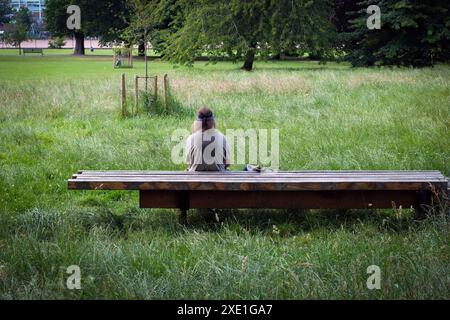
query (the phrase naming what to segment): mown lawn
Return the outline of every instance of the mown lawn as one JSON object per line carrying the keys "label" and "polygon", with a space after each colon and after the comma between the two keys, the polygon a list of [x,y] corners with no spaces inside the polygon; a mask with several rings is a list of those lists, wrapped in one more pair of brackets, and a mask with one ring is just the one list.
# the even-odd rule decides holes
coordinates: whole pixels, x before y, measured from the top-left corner
{"label": "mown lawn", "polygon": [[[211,64],[199,63],[193,68],[176,67],[164,62],[151,62],[151,74],[169,74],[172,93],[178,101],[178,110],[167,115],[142,111],[138,116],[121,119],[119,115],[119,78],[121,72],[126,72],[131,99],[133,75],[144,72],[143,62],[137,62],[134,70],[113,71],[111,58],[56,56],[32,57],[0,56],[0,299],[81,298],[169,298],[342,299],[450,298],[450,225],[446,211],[420,222],[412,221],[411,210],[357,211],[234,210],[220,225],[210,226],[194,211],[190,213],[191,225],[183,228],[178,223],[176,210],[137,210],[137,194],[132,192],[68,192],[66,180],[79,169],[146,169],[183,170],[184,166],[171,163],[171,135],[176,128],[190,128],[195,109],[206,104],[215,110],[220,129],[280,129],[280,166],[282,170],[317,169],[434,169],[450,176],[450,67],[445,65],[427,69],[352,69],[344,64],[319,65],[314,62],[258,62],[254,73],[241,72],[238,64],[226,63]],[[70,290],[65,287],[66,267],[79,264],[82,274],[82,290]],[[368,290],[366,268],[374,264],[382,268],[381,290]]]}

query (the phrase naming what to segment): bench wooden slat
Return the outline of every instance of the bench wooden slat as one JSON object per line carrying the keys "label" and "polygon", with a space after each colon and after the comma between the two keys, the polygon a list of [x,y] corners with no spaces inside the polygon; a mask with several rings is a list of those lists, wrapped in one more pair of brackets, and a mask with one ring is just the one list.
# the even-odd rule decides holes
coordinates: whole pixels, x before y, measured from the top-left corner
{"label": "bench wooden slat", "polygon": [[298,175],[276,174],[257,174],[249,173],[247,174],[224,174],[220,175],[214,174],[176,174],[154,175],[127,174],[119,175],[74,175],[75,178],[118,178],[116,179],[134,177],[132,178],[153,179],[162,179],[166,178],[170,179],[175,178],[189,179],[196,178],[213,178],[211,179],[219,178],[236,179],[251,178],[249,179],[258,178],[265,178],[270,179],[277,178],[288,179],[297,178],[304,179],[302,178],[321,179],[335,178],[350,179],[357,178],[380,179],[415,179],[426,180],[430,179],[435,180],[444,180],[444,177],[435,175],[368,175],[370,174],[362,175],[334,175],[304,174]]}
{"label": "bench wooden slat", "polygon": [[157,172],[151,171],[81,171],[69,180],[69,189],[123,190],[185,190],[250,191],[295,191],[318,190],[421,190],[434,188],[446,188],[448,181],[439,171],[309,171],[261,173],[247,172],[179,172],[161,171]]}
{"label": "bench wooden slat", "polygon": [[236,176],[192,175],[160,175],[152,176],[148,175],[144,176],[130,175],[124,176],[75,176],[71,179],[76,180],[103,179],[121,181],[131,180],[154,181],[198,181],[196,180],[204,181],[208,180],[217,181],[262,181],[266,180],[270,182],[279,180],[288,181],[304,181],[308,180],[315,181],[361,181],[386,181],[384,182],[409,181],[436,182],[443,182],[447,181],[445,178],[436,176],[364,176],[295,176],[265,175],[242,175]]}
{"label": "bench wooden slat", "polygon": [[[282,171],[272,172],[272,174],[317,174],[321,175],[334,174],[360,174],[367,175],[365,174],[378,175],[388,175],[403,174],[410,175],[417,174],[422,175],[424,174],[442,176],[440,172],[431,170],[427,171],[401,170],[306,170],[302,171]],[[77,171],[79,175],[136,175],[134,174],[142,175],[158,175],[175,174],[179,175],[192,174],[202,175],[215,174],[215,175],[232,174],[236,175],[243,174],[270,174],[271,172],[260,173],[243,171],[209,172],[200,172],[178,171],[156,171],[122,170],[92,171],[87,170],[85,171]]]}
{"label": "bench wooden slat", "polygon": [[442,183],[447,181],[445,179],[435,178],[411,177],[365,177],[363,176],[357,177],[289,177],[271,176],[273,177],[263,176],[240,176],[236,177],[206,176],[123,176],[117,177],[113,176],[105,177],[89,176],[91,177],[77,177],[71,180],[84,181],[112,181],[133,182],[137,181],[144,182],[163,182],[167,181],[186,182],[202,182],[206,181],[213,182],[249,182],[253,181],[258,182],[282,182],[284,181],[292,183],[299,182],[343,182],[348,181],[387,182],[385,183],[394,182],[442,182]]}
{"label": "bench wooden slat", "polygon": [[437,180],[445,180],[444,176],[438,172],[434,173],[400,173],[396,172],[380,174],[368,172],[360,173],[362,172],[331,172],[327,173],[313,172],[299,172],[295,173],[291,172],[275,172],[265,173],[243,172],[236,173],[232,172],[225,172],[221,173],[213,172],[194,172],[166,172],[162,173],[140,172],[116,172],[107,174],[89,173],[75,174],[72,178],[98,178],[103,177],[107,178],[111,177],[119,179],[122,177],[126,178],[128,177],[143,178],[141,179],[159,177],[169,178],[180,177],[186,178],[193,177],[200,177],[204,178],[209,177],[213,178],[220,177],[225,177],[230,179],[246,177],[255,178],[259,178],[263,177],[270,178],[274,178],[278,177],[283,178],[321,178],[325,179],[330,178],[342,178],[349,179],[362,177],[372,179],[372,178],[393,179],[404,179]]}
{"label": "bench wooden slat", "polygon": [[[158,182],[154,183],[148,182],[130,182],[98,181],[75,181],[69,180],[69,189],[92,190],[187,190],[214,190],[219,191],[224,190],[247,191],[269,191],[273,190],[282,191],[323,190],[418,190],[430,190],[430,183],[412,182],[403,183],[357,182],[326,182],[322,183],[306,182],[293,183],[279,182],[265,183],[233,182]],[[440,188],[437,184],[435,187]]]}

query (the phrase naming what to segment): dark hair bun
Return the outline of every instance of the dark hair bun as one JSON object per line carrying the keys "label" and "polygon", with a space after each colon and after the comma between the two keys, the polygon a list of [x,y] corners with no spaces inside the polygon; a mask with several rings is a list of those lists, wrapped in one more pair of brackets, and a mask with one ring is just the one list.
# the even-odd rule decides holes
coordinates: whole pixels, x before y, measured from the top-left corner
{"label": "dark hair bun", "polygon": [[197,115],[198,120],[206,120],[213,119],[214,117],[213,111],[210,109],[206,107],[203,107],[199,109]]}

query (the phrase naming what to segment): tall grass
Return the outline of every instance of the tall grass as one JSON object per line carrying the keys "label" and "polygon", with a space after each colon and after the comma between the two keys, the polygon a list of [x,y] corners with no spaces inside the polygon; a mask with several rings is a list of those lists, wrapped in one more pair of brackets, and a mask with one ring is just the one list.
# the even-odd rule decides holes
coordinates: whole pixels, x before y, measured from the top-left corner
{"label": "tall grass", "polygon": [[[408,218],[399,219],[386,215],[355,213],[337,215],[314,212],[305,216],[286,212],[237,212],[220,226],[212,229],[194,216],[190,227],[184,228],[175,223],[176,218],[173,212],[127,210],[117,216],[103,208],[70,209],[53,211],[34,209],[14,217],[1,216],[1,234],[6,240],[1,249],[0,298],[14,298],[97,298],[158,299],[163,298],[238,299],[243,298],[326,299],[431,298],[448,299],[449,250],[449,221],[439,217],[433,217],[417,226]],[[66,268],[74,263],[82,269],[82,289],[73,291],[66,289]],[[367,267],[374,264],[380,266],[382,273],[382,289],[373,291],[366,289]]]}
{"label": "tall grass", "polygon": [[[449,298],[449,222],[444,216],[434,216],[420,223],[413,223],[410,210],[362,211],[235,210],[220,225],[209,226],[194,212],[190,213],[191,225],[186,228],[177,225],[177,212],[173,210],[138,210],[136,192],[68,192],[65,180],[79,169],[151,169],[180,170],[185,168],[170,161],[172,131],[179,128],[189,129],[196,109],[203,104],[215,109],[220,129],[233,128],[280,129],[280,169],[436,169],[449,176],[450,68],[442,65],[432,69],[351,69],[345,65],[331,64],[323,66],[308,62],[257,63],[254,73],[243,73],[232,63],[198,64],[193,69],[179,68],[160,62],[151,62],[151,75],[169,74],[174,109],[168,113],[151,110],[121,120],[119,114],[119,72],[113,70],[110,59],[100,58],[44,57],[0,57],[0,242],[0,298],[363,298]],[[72,291],[64,287],[68,265],[80,265],[82,272],[82,290]],[[366,268],[372,264],[380,265],[382,272],[382,290],[369,291],[366,287]],[[138,62],[134,70],[127,70],[127,88],[131,93],[133,74],[143,74],[143,64]]]}

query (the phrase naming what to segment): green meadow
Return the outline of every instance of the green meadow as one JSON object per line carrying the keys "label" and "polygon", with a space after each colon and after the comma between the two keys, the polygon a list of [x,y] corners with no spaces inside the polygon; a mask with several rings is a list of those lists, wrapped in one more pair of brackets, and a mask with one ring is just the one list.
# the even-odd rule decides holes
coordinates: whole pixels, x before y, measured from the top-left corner
{"label": "green meadow", "polygon": [[[150,75],[168,74],[171,92],[177,107],[166,114],[142,108],[136,116],[120,117],[120,74],[126,73],[129,108],[132,104],[134,75],[144,75],[144,62],[136,61],[134,69],[113,70],[112,58],[99,56],[78,57],[53,55],[18,57],[0,52],[0,299],[394,299],[450,299],[450,229],[447,207],[421,221],[413,221],[411,208],[384,210],[235,210],[224,212],[220,224],[209,225],[195,209],[189,212],[190,225],[179,225],[177,210],[139,209],[137,192],[67,191],[67,179],[78,170],[185,170],[184,166],[171,162],[172,132],[180,128],[190,129],[197,108],[206,105],[214,109],[220,130],[246,128],[280,130],[280,170],[347,169],[439,170],[450,177],[450,66],[444,65],[424,69],[388,68],[359,69],[336,63],[321,65],[314,61],[257,62],[254,72],[242,72],[239,64],[224,62],[213,64],[198,62],[193,68],[179,67],[160,61],[150,62]],[[81,290],[68,290],[66,267],[77,264],[81,269]],[[370,264],[381,268],[381,290],[369,290],[366,285]],[[232,170],[240,170],[243,165],[233,165]]]}

